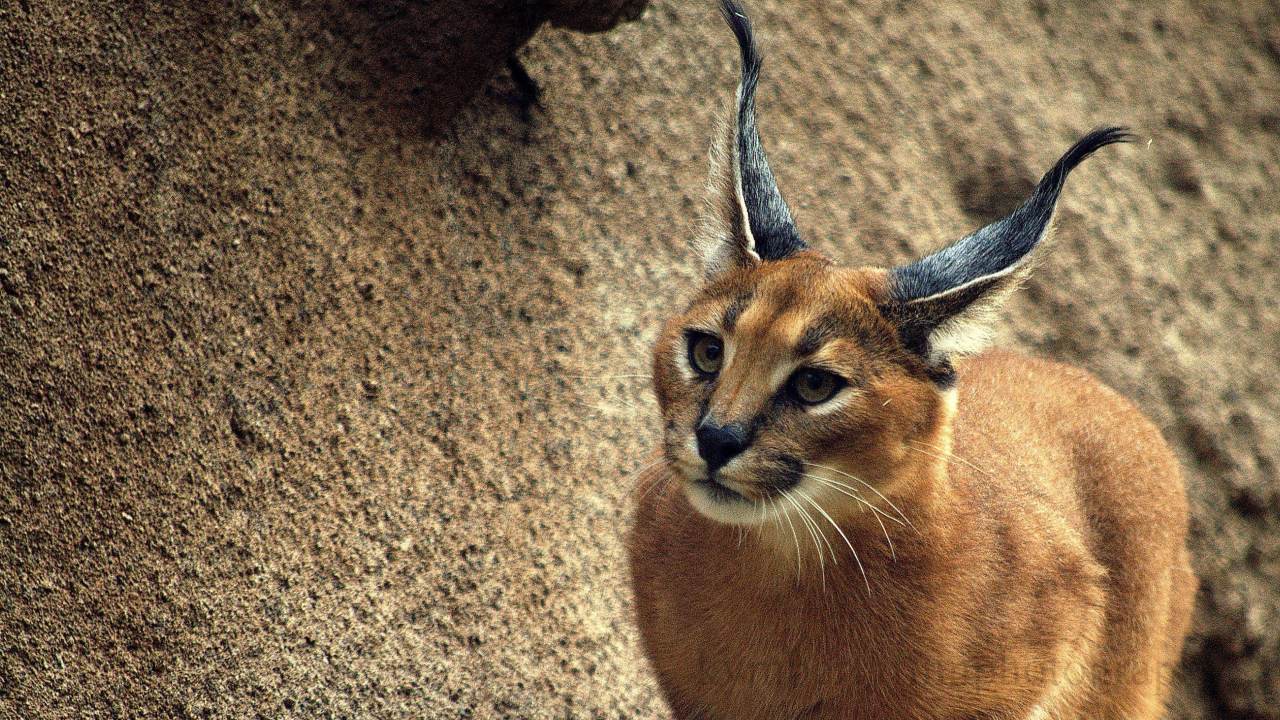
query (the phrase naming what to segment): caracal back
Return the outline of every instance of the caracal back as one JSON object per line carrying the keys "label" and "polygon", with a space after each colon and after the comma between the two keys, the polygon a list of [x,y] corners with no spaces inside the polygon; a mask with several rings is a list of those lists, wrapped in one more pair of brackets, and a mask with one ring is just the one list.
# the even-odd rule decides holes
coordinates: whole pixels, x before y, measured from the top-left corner
{"label": "caracal back", "polygon": [[1047,515],[1046,522],[1061,522],[1103,572],[1100,585],[1106,605],[1098,620],[1104,624],[1088,684],[1092,689],[1081,706],[1061,717],[1100,718],[1158,718],[1190,621],[1196,587],[1186,548],[1187,504],[1178,463],[1157,428],[1127,400],[1083,371],[1065,365],[1006,352],[989,351],[960,363],[954,456],[972,460],[985,474],[954,459],[949,470],[959,483],[971,483],[993,517],[1004,517],[994,527],[1010,526],[1013,515]]}

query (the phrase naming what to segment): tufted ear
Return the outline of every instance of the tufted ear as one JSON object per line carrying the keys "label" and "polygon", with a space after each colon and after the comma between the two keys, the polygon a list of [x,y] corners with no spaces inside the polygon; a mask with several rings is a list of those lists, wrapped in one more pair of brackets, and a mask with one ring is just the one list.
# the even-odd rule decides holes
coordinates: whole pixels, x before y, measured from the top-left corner
{"label": "tufted ear", "polygon": [[742,74],[736,97],[735,110],[724,124],[719,141],[712,147],[712,168],[708,194],[708,210],[703,238],[705,261],[708,275],[714,275],[733,267],[784,258],[804,248],[789,210],[779,191],[765,156],[757,130],[754,96],[761,65],[761,58],[754,41],[751,23],[741,6],[732,0],[722,0],[722,13],[737,38],[741,55]]}
{"label": "tufted ear", "polygon": [[941,384],[950,383],[952,376],[950,357],[980,350],[990,334],[991,315],[1030,272],[1032,251],[1050,231],[1055,206],[1068,173],[1093,152],[1107,145],[1133,139],[1124,128],[1111,127],[1094,130],[1075,143],[1042,178],[1029,198],[1009,215],[918,261],[889,271],[888,297],[881,305],[881,311],[897,324],[904,346],[923,357]]}

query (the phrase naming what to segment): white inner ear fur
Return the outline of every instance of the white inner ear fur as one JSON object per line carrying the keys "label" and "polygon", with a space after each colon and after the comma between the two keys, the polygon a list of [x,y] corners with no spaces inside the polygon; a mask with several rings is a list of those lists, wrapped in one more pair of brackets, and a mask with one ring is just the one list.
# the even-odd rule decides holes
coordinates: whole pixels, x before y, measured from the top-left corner
{"label": "white inner ear fur", "polygon": [[986,347],[994,334],[994,316],[1009,296],[1023,285],[1043,255],[1042,249],[1052,242],[1057,219],[1055,210],[1034,244],[1032,251],[1017,262],[999,271],[978,277],[970,281],[933,295],[909,301],[906,306],[929,303],[963,291],[976,284],[998,279],[996,284],[962,311],[938,325],[929,335],[929,362],[938,363],[949,357],[975,354]]}
{"label": "white inner ear fur", "polygon": [[760,261],[751,227],[749,215],[745,202],[745,197],[742,186],[739,127],[737,115],[743,87],[739,85],[735,104],[734,125],[731,133],[732,141],[732,150],[731,154],[734,192],[734,200],[738,209],[738,216],[741,225],[740,230],[745,241],[745,249],[751,259],[755,261]]}
{"label": "white inner ear fur", "polygon": [[943,299],[950,295],[960,293],[974,284],[998,280],[994,286],[968,305],[965,309],[941,323],[929,334],[929,362],[940,362],[950,357],[977,353],[987,346],[995,332],[993,327],[995,315],[1007,297],[1020,286],[1030,269],[1028,264],[1021,262],[997,273],[990,274],[943,292],[913,301],[909,304],[926,303]]}
{"label": "white inner ear fur", "polygon": [[[710,145],[710,172],[707,190],[708,207],[702,227],[700,243],[707,276],[713,276],[732,268],[744,259],[754,262],[760,261],[751,229],[741,183],[740,144],[737,115],[743,89],[739,83],[733,111],[728,116],[729,120],[721,119],[718,140]],[[733,198],[724,197],[729,191],[726,172],[731,173]],[[726,138],[731,146],[727,153],[723,146]]]}
{"label": "white inner ear fur", "polygon": [[[996,280],[995,284],[961,311],[939,324],[928,336],[929,362],[940,362],[950,357],[974,354],[985,348],[994,334],[995,315],[1009,296],[1024,284],[1036,263],[1033,256],[1027,256],[1022,260],[998,272],[982,276],[963,284],[939,293],[910,301],[907,305],[921,305],[944,299],[950,295],[957,294],[976,284]],[[1041,236],[1044,240],[1048,232]]]}

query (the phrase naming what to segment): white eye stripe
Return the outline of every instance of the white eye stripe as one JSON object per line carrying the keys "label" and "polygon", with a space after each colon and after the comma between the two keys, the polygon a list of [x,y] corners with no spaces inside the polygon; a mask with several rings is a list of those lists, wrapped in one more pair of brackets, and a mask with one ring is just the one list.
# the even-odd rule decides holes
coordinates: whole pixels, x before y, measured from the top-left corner
{"label": "white eye stripe", "polygon": [[795,371],[802,365],[799,361],[793,363],[781,365],[775,368],[773,373],[770,378],[770,389],[776,392],[781,389]]}
{"label": "white eye stripe", "polygon": [[678,370],[682,378],[687,382],[692,382],[696,380],[700,377],[689,361],[687,343],[677,343],[673,350],[673,356],[674,364]]}
{"label": "white eye stripe", "polygon": [[813,405],[809,405],[805,407],[805,411],[813,415],[820,416],[831,414],[840,410],[849,402],[858,391],[852,387],[847,385],[838,390],[826,401]]}

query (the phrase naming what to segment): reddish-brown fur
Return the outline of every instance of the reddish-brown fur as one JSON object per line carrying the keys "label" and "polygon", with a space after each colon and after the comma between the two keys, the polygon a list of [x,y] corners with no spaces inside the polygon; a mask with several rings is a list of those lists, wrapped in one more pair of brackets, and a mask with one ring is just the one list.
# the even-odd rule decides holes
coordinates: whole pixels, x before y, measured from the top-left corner
{"label": "reddish-brown fur", "polygon": [[[843,269],[807,250],[783,261],[750,263],[718,275],[687,309],[669,322],[655,348],[654,378],[666,428],[665,461],[643,477],[629,547],[640,630],[662,688],[677,718],[1012,718],[1158,718],[1189,621],[1195,586],[1185,547],[1187,507],[1176,461],[1157,430],[1133,405],[1081,370],[1008,352],[988,352],[958,362],[955,389],[941,388],[925,375],[920,360],[896,343],[893,324],[876,310],[886,294],[884,271]],[[827,414],[784,411],[758,435],[731,477],[744,496],[768,503],[771,497],[757,480],[769,471],[762,458],[772,447],[860,478],[876,493],[850,482],[883,516],[827,486],[809,490],[830,516],[820,540],[774,517],[742,528],[713,520],[691,507],[685,448],[704,399],[723,422],[767,406],[770,368],[789,362],[789,345],[804,326],[833,311],[851,322],[828,359],[857,385],[845,404]],[[736,347],[712,390],[691,383],[678,365],[686,328],[716,325],[730,303],[749,294],[750,299],[726,341]],[[859,555],[859,568],[835,524]],[[910,525],[885,521],[900,512]]]}

